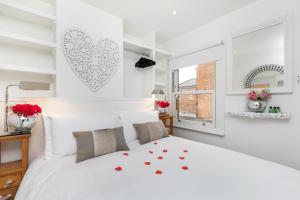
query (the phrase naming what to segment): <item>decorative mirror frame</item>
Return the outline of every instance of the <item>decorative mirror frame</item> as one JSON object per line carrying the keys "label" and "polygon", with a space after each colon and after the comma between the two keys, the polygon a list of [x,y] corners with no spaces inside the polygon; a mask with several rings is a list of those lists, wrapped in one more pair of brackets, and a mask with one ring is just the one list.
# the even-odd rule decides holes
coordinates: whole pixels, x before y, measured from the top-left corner
{"label": "decorative mirror frame", "polygon": [[284,66],[279,65],[275,64],[269,64],[267,65],[263,65],[258,67],[253,70],[248,74],[244,84],[245,89],[246,88],[251,88],[251,84],[253,80],[255,77],[256,76],[264,72],[268,72],[266,71],[273,72],[277,72],[283,75],[285,71]]}
{"label": "decorative mirror frame", "polygon": [[285,28],[285,56],[284,54],[285,60],[284,66],[285,70],[285,80],[284,87],[280,88],[269,88],[271,93],[292,93],[293,89],[292,87],[293,73],[293,64],[292,59],[293,55],[292,46],[292,15],[286,15],[286,16],[272,20],[257,26],[251,27],[245,30],[229,35],[226,40],[227,52],[227,94],[232,95],[236,95],[247,94],[250,90],[249,88],[241,89],[234,89],[232,84],[233,76],[233,39],[240,36],[270,27],[279,24],[283,23]]}

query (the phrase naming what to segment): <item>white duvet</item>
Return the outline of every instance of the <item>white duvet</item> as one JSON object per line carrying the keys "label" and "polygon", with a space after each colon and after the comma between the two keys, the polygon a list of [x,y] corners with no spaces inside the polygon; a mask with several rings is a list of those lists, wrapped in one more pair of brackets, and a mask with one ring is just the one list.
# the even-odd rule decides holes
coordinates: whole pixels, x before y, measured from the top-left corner
{"label": "white duvet", "polygon": [[[300,200],[300,172],[293,169],[238,153],[207,145],[174,137],[169,137],[157,141],[140,146],[128,152],[128,156],[122,154],[125,152],[119,152],[95,158],[75,164],[75,156],[71,156],[52,160],[46,160],[42,157],[35,160],[29,168],[17,194],[16,200],[178,200],[192,199],[199,200]],[[117,166],[122,168],[121,172],[116,170]],[[164,157],[161,161],[156,158],[160,156]],[[157,170],[161,170],[162,174],[156,174]],[[150,162],[150,165],[145,165],[145,162]]]}

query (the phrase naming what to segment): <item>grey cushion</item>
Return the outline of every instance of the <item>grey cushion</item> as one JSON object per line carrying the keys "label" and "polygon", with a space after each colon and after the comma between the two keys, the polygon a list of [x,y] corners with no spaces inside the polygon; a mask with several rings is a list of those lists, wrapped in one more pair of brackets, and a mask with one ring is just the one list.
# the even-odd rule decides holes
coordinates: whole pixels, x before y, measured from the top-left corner
{"label": "grey cushion", "polygon": [[161,120],[156,122],[151,122],[139,124],[133,124],[136,130],[140,144],[144,144],[150,142],[164,137],[168,137],[169,135],[167,130]]}
{"label": "grey cushion", "polygon": [[123,130],[123,127],[119,127],[117,128],[111,129],[107,129],[91,131],[73,132],[74,137],[75,136],[77,143],[77,153],[76,162],[80,162],[94,157],[116,152],[116,151],[129,150],[129,149],[125,141]]}

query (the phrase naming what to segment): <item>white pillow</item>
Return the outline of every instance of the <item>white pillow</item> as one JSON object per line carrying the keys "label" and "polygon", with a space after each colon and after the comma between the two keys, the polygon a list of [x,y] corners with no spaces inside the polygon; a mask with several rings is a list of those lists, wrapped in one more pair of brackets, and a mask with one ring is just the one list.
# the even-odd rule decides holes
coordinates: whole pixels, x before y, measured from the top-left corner
{"label": "white pillow", "polygon": [[124,128],[124,132],[126,143],[130,146],[132,145],[130,144],[136,143],[136,140],[138,140],[136,131],[134,127],[133,128],[133,124],[138,123],[155,122],[159,120],[158,112],[154,111],[150,111],[148,112],[119,112],[121,122]]}
{"label": "white pillow", "polygon": [[45,158],[47,159],[51,157],[52,155],[52,150],[51,133],[51,121],[49,116],[45,114],[43,114],[43,118],[45,133]]}
{"label": "white pillow", "polygon": [[113,113],[100,113],[102,114],[91,115],[85,116],[87,115],[75,116],[57,115],[53,115],[49,117],[51,122],[51,129],[49,137],[51,137],[46,139],[46,141],[50,145],[46,145],[46,150],[48,153],[45,159],[49,159],[68,155],[72,155],[76,153],[76,141],[73,135],[73,131],[85,131],[117,127],[121,125],[118,115]]}

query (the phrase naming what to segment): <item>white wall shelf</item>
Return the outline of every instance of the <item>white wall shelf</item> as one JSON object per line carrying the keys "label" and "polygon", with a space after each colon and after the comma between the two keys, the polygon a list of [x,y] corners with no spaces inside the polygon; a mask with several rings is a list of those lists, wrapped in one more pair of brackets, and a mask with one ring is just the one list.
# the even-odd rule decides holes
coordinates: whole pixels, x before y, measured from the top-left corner
{"label": "white wall shelf", "polygon": [[56,43],[42,40],[37,39],[24,36],[16,34],[10,33],[4,31],[0,31],[0,41],[11,44],[24,46],[32,48],[36,48],[46,50],[52,50],[56,48]]}
{"label": "white wall shelf", "polygon": [[130,50],[138,53],[151,54],[152,50],[152,47],[145,44],[143,44],[139,42],[133,41],[125,38],[124,37],[123,42],[124,49],[128,49]]}
{"label": "white wall shelf", "polygon": [[245,112],[228,112],[227,115],[229,116],[238,117],[242,117],[254,119],[254,118],[267,119],[280,119],[285,120],[290,118],[290,114],[286,113],[263,113]]}
{"label": "white wall shelf", "polygon": [[55,16],[35,9],[18,3],[8,0],[0,0],[0,7],[1,13],[2,13],[8,16],[14,17],[19,19],[36,23],[43,25],[51,25],[55,23],[56,22],[56,18]]}
{"label": "white wall shelf", "polygon": [[56,75],[56,70],[48,69],[44,69],[32,67],[21,66],[17,65],[12,65],[0,64],[0,70],[11,71],[24,72],[36,74],[54,75]]}

